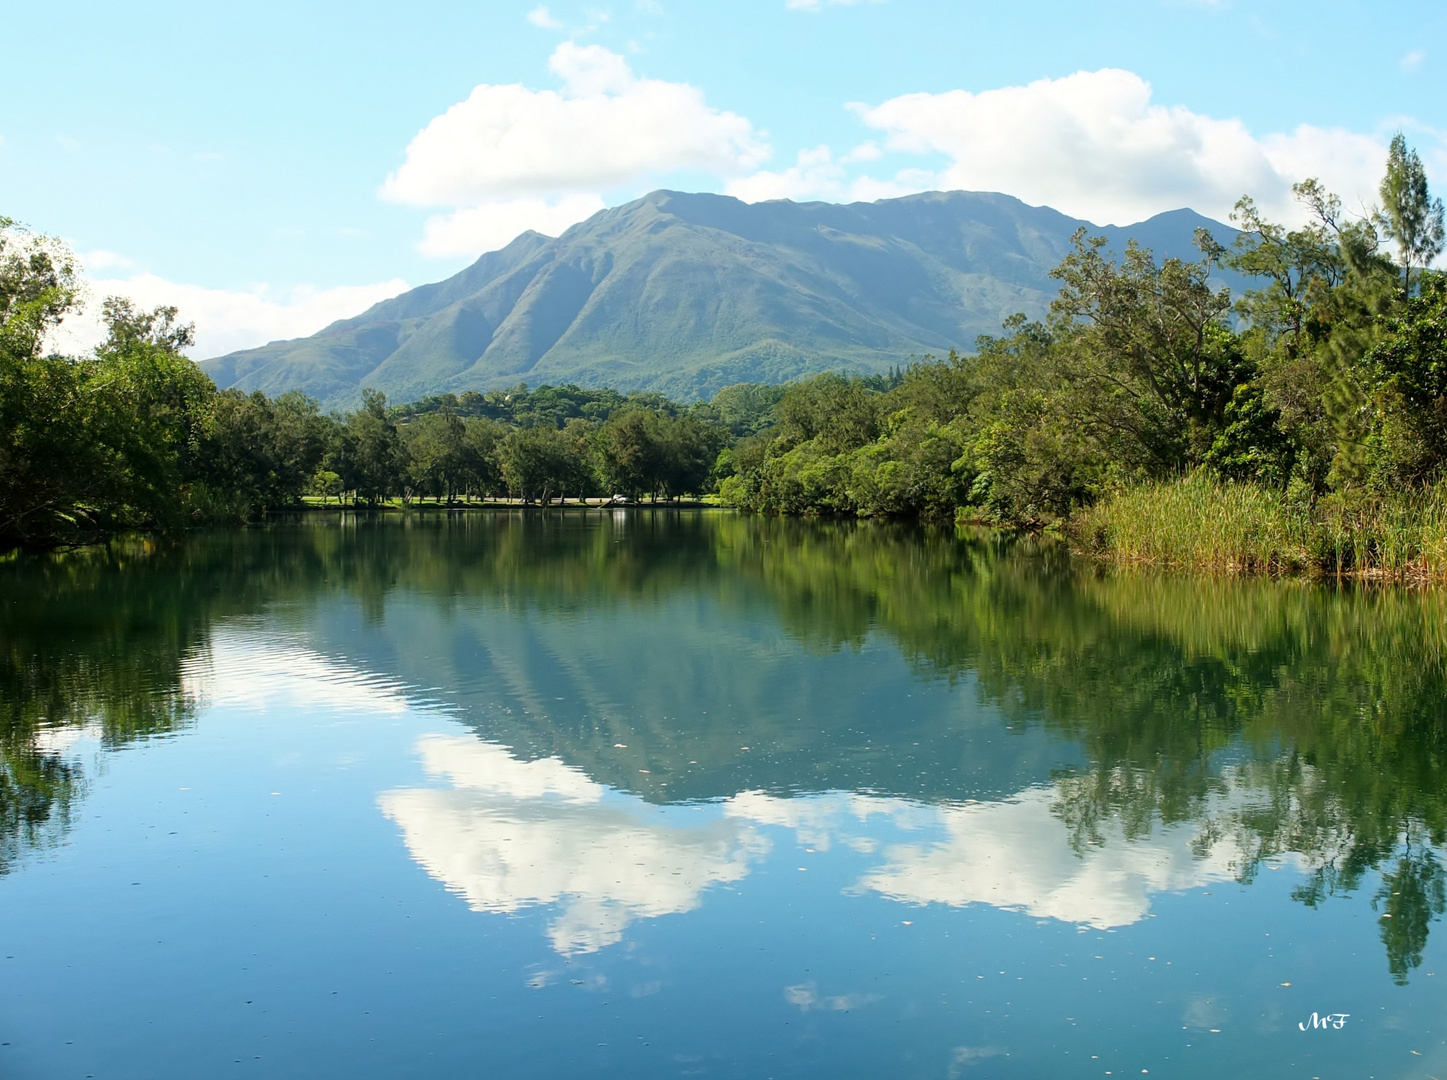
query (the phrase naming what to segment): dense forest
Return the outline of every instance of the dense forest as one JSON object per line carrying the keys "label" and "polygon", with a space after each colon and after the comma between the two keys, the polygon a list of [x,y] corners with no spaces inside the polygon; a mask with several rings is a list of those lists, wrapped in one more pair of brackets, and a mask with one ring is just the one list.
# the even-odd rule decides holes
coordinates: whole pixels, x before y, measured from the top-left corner
{"label": "dense forest", "polygon": [[[47,353],[52,330],[75,308],[82,284],[64,248],[3,222],[0,262],[0,546],[73,544],[123,528],[176,529],[189,522],[239,520],[310,497],[369,504],[506,496],[544,505],[560,497],[717,495],[725,503],[762,512],[955,519],[1069,531],[1081,545],[1128,558],[1231,568],[1447,568],[1447,505],[1437,491],[1447,457],[1447,277],[1428,268],[1444,246],[1443,204],[1430,196],[1422,161],[1399,134],[1392,142],[1377,209],[1353,217],[1315,180],[1295,187],[1307,223],[1294,229],[1268,221],[1249,197],[1231,215],[1241,233],[1228,249],[1200,230],[1200,261],[1164,260],[1133,244],[1116,254],[1082,231],[1055,274],[1061,289],[1045,322],[1013,318],[969,353],[920,360],[886,377],[821,376],[783,387],[738,384],[702,404],[567,386],[449,395],[399,407],[368,391],[354,413],[325,416],[309,398],[218,391],[184,354],[192,333],[169,307],[145,313],[116,298],[105,303],[108,339],[85,358]],[[1237,299],[1211,283],[1214,269],[1228,267],[1260,283]]]}

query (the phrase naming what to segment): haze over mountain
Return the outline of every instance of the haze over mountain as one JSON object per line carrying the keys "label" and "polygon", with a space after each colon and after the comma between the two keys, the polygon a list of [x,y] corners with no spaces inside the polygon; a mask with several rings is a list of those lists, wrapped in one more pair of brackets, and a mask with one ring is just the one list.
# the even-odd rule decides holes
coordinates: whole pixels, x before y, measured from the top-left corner
{"label": "haze over mountain", "polygon": [[[721,386],[744,381],[777,382],[825,370],[879,372],[918,356],[971,349],[978,335],[997,332],[1009,314],[1043,317],[1057,286],[1048,274],[1063,259],[1076,228],[1107,237],[1116,252],[1132,238],[1162,257],[1198,258],[1193,233],[1203,225],[1228,244],[1236,231],[1187,209],[1176,210],[1127,227],[1097,226],[999,193],[937,192],[849,205],[777,201],[749,204],[727,196],[658,191],[628,204],[601,212],[552,239],[530,231],[446,280],[411,290],[306,338],[278,342],[205,361],[201,365],[219,385],[274,394],[299,389],[331,406],[346,406],[371,386],[399,402],[441,392],[561,383],[661,391],[683,399],[709,396]],[[1241,280],[1221,275],[1237,294]]]}

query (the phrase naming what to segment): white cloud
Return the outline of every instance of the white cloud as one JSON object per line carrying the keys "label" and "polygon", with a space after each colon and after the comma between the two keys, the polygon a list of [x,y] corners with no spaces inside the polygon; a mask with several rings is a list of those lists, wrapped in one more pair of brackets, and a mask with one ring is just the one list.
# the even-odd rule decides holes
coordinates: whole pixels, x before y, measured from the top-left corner
{"label": "white cloud", "polygon": [[541,5],[526,14],[527,21],[536,27],[547,30],[558,30],[563,28],[563,23],[554,17],[546,6]]}
{"label": "white cloud", "polygon": [[419,245],[419,252],[431,256],[474,255],[504,247],[523,231],[530,230],[555,237],[572,225],[603,209],[606,204],[600,196],[592,194],[569,194],[551,201],[543,198],[498,201],[430,217],[425,224],[424,238]]}
{"label": "white cloud", "polygon": [[799,151],[795,166],[776,171],[763,170],[731,181],[725,186],[726,193],[749,203],[777,199],[846,201],[847,195],[847,176],[843,165],[835,161],[829,146],[822,146]]}
{"label": "white cloud", "polygon": [[756,169],[770,154],[765,141],[746,118],[708,106],[701,91],[691,85],[638,77],[623,57],[600,46],[561,42],[550,58],[550,68],[562,83],[561,91],[535,91],[520,85],[480,85],[465,99],[431,121],[408,145],[405,162],[381,185],[382,198],[411,205],[448,208],[455,213],[430,221],[423,251],[450,254],[487,249],[467,246],[464,238],[496,246],[498,236],[544,226],[555,231],[580,218],[570,216],[601,205],[603,192],[677,170],[701,171],[722,176],[742,175]]}
{"label": "white cloud", "polygon": [[917,169],[902,169],[893,178],[879,178],[867,175],[849,177],[846,165],[861,161],[876,161],[884,155],[875,144],[866,142],[837,160],[826,145],[800,151],[794,166],[778,171],[764,170],[729,181],[725,187],[726,193],[749,203],[775,199],[789,199],[797,201],[819,200],[834,202],[871,201],[908,195],[935,187],[937,178],[933,171]]}
{"label": "white cloud", "polygon": [[603,190],[648,175],[686,167],[728,175],[746,172],[765,160],[768,152],[747,119],[708,107],[700,90],[688,85],[635,77],[624,57],[600,47],[564,42],[554,52],[549,65],[563,82],[563,92],[533,91],[519,85],[479,85],[469,97],[429,123],[408,146],[406,161],[382,186],[383,197],[412,205],[463,207],[501,198]]}
{"label": "white cloud", "polygon": [[1224,216],[1242,194],[1251,193],[1270,213],[1294,216],[1289,184],[1315,174],[1350,202],[1372,191],[1386,151],[1376,139],[1339,129],[1301,127],[1292,133],[1255,137],[1239,119],[1215,119],[1178,106],[1154,105],[1150,85],[1131,71],[1105,69],[977,93],[960,90],[902,95],[875,106],[851,105],[865,125],[883,132],[888,151],[946,156],[948,164],[931,173],[894,177],[899,186],[1001,191],[1100,223],[1128,223],[1183,205],[1214,216]]}
{"label": "white cloud", "polygon": [[847,153],[840,161],[847,163],[866,161],[876,161],[883,157],[884,153],[874,141],[870,140],[860,144]]}
{"label": "white cloud", "polygon": [[98,270],[127,269],[133,269],[137,266],[133,260],[120,254],[101,249],[97,249],[81,255],[81,261],[85,268],[92,273]]}
{"label": "white cloud", "polygon": [[1302,124],[1289,134],[1270,134],[1260,140],[1284,184],[1315,176],[1323,180],[1327,187],[1341,195],[1347,210],[1362,212],[1376,201],[1378,184],[1385,170],[1386,146],[1375,137],[1338,129],[1325,129]]}
{"label": "white cloud", "polygon": [[[196,324],[196,343],[191,354],[203,358],[264,344],[270,341],[311,335],[337,319],[355,316],[374,303],[405,291],[410,285],[401,279],[371,284],[320,289],[306,285],[280,289],[261,284],[245,290],[224,290],[170,281],[145,271],[122,277],[93,277],[89,283],[90,298],[83,309],[64,322],[52,345],[63,352],[85,351],[105,338],[99,304],[104,297],[117,295],[129,298],[144,309],[166,304],[178,307],[182,321]],[[87,270],[125,270],[135,267],[129,259],[102,250],[81,256]]]}
{"label": "white cloud", "polygon": [[853,6],[863,3],[873,3],[882,2],[882,0],[786,0],[785,8],[793,10],[819,11],[825,6]]}
{"label": "white cloud", "polygon": [[1406,53],[1399,61],[1399,66],[1402,71],[1408,73],[1414,72],[1420,68],[1426,56],[1425,52],[1420,49],[1413,49]]}

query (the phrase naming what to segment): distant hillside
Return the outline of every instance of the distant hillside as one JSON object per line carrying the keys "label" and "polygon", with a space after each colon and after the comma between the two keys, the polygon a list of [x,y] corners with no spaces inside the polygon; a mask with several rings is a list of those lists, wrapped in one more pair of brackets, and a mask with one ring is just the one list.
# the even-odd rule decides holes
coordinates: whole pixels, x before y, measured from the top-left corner
{"label": "distant hillside", "polygon": [[1078,226],[1107,236],[1117,251],[1132,237],[1161,256],[1199,257],[1191,240],[1196,226],[1208,226],[1224,244],[1235,230],[1183,208],[1128,227],[1100,227],[996,193],[946,192],[846,205],[782,201],[748,204],[726,196],[659,191],[626,205],[601,212],[555,239],[528,232],[449,279],[409,291],[307,338],[277,342],[206,361],[201,365],[220,386],[277,393],[300,389],[330,405],[350,404],[364,386],[381,389],[395,402],[435,393],[545,383],[655,390],[685,399],[711,395],[718,387],[743,381],[776,382],[824,370],[877,372],[921,354],[970,349],[979,334],[996,332],[1009,314],[1043,315],[1056,288],[1048,273],[1060,263]]}

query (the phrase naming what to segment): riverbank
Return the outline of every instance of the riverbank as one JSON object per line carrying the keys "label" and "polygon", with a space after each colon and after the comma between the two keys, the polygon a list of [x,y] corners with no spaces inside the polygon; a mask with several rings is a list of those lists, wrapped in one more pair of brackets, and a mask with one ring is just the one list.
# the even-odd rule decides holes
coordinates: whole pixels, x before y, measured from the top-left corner
{"label": "riverbank", "polygon": [[1253,484],[1227,483],[1196,472],[1178,480],[1134,487],[1108,497],[1070,519],[1064,529],[1073,549],[1087,556],[1120,564],[1232,574],[1316,577],[1350,577],[1432,581],[1447,580],[1447,495],[1441,487],[1397,496],[1359,496],[1351,500],[1339,494],[1309,502],[1292,500],[1287,494]]}
{"label": "riverbank", "polygon": [[280,512],[345,511],[364,512],[446,512],[463,510],[574,509],[685,509],[719,508],[724,505],[714,497],[663,499],[620,500],[604,497],[552,498],[546,502],[507,497],[480,498],[460,496],[452,500],[416,497],[409,499],[394,497],[374,502],[342,500],[334,497],[306,496],[299,502],[289,507],[280,508]]}

